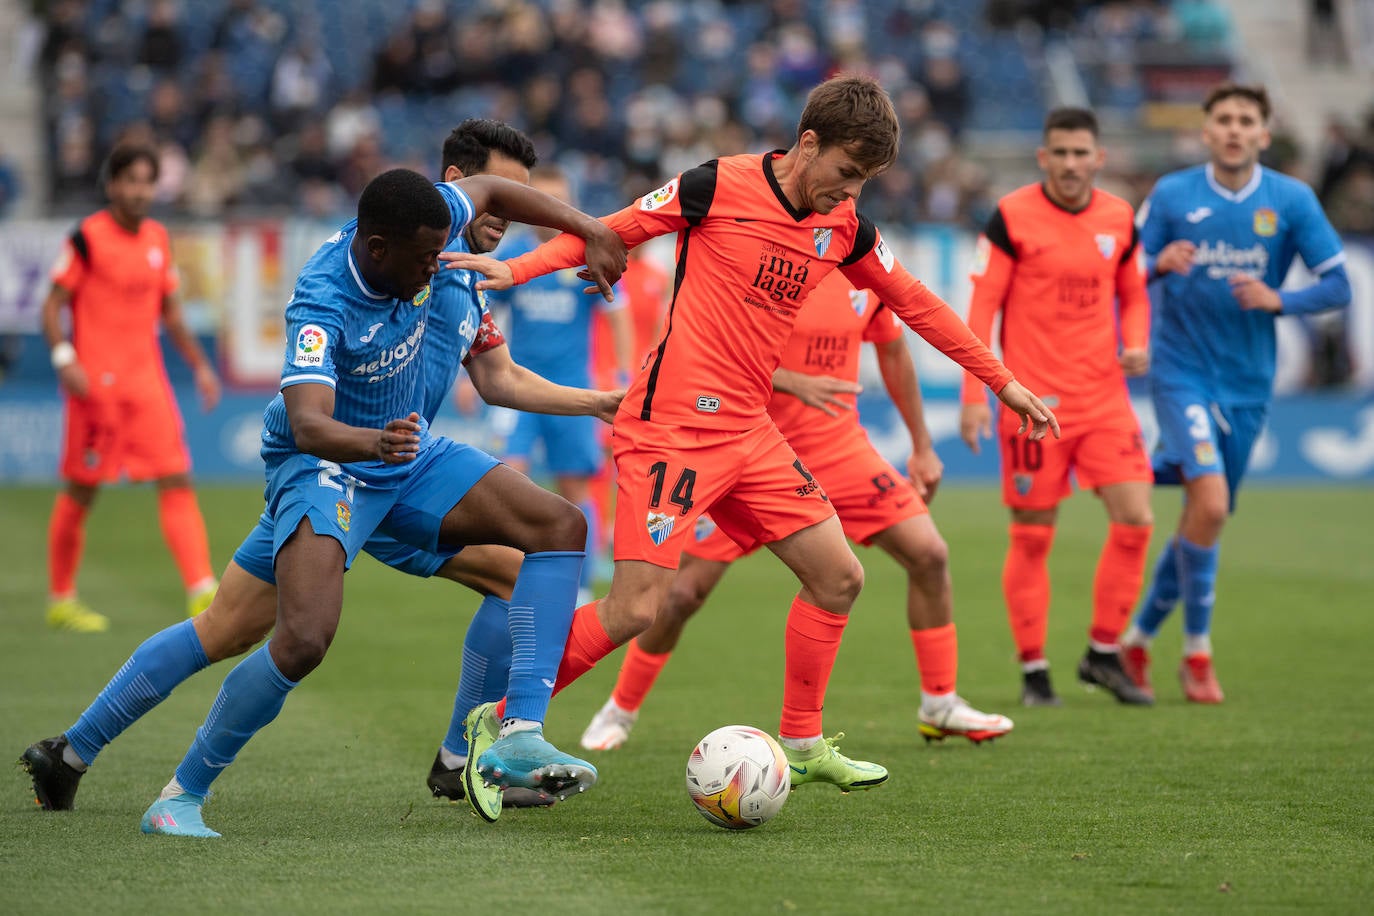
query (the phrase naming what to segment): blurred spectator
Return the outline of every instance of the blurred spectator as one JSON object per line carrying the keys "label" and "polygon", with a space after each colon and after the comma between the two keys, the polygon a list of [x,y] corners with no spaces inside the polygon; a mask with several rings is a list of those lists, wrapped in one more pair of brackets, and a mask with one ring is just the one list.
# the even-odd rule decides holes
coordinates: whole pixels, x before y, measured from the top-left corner
{"label": "blurred spectator", "polygon": [[183,59],[183,39],[177,4],[172,0],[156,0],[149,9],[148,18],[141,40],[136,60],[140,64],[147,66],[159,73],[168,74],[177,70]]}
{"label": "blurred spectator", "polygon": [[348,155],[340,166],[339,181],[345,194],[351,198],[356,199],[366,184],[388,167],[376,135],[367,134],[358,137]]}
{"label": "blurred spectator", "polygon": [[178,82],[169,79],[155,85],[148,99],[148,115],[147,122],[158,142],[173,142],[185,149],[194,146],[199,132],[199,127],[188,114],[183,91]]}
{"label": "blurred spectator", "polygon": [[328,156],[337,161],[353,148],[359,138],[366,135],[377,135],[381,130],[380,115],[363,89],[355,88],[344,95],[330,111],[325,122]]}
{"label": "blurred spectator", "polygon": [[270,101],[275,125],[282,130],[289,130],[302,122],[323,115],[331,98],[333,69],[313,38],[302,37],[284,53],[277,63],[272,78]]}
{"label": "blurred spectator", "polygon": [[227,206],[236,199],[242,191],[244,178],[238,150],[234,141],[234,120],[226,115],[216,115],[207,125],[188,180],[184,198],[187,208],[192,214],[202,217],[215,217],[221,215]]}
{"label": "blurred spectator", "polygon": [[1306,47],[1308,61],[1313,64],[1342,65],[1348,63],[1347,47],[1339,25],[1335,0],[1308,0],[1307,38]]}

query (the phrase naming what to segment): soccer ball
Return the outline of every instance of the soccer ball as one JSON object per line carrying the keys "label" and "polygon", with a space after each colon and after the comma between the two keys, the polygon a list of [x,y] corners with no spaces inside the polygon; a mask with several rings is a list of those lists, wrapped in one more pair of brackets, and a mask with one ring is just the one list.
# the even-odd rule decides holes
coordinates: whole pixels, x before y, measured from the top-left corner
{"label": "soccer ball", "polygon": [[686,768],[686,783],[689,794],[699,813],[714,825],[730,829],[745,829],[758,826],[775,816],[786,801],[790,788],[788,764],[783,750],[771,736],[752,726],[732,725],[719,728],[705,736],[690,753]]}

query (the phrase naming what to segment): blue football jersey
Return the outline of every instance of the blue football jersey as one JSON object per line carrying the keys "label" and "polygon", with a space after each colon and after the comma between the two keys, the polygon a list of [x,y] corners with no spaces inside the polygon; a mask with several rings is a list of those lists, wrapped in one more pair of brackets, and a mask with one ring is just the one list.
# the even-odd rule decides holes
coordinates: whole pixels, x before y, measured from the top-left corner
{"label": "blue football jersey", "polygon": [[[484,321],[491,321],[484,293],[475,290],[475,283],[482,278],[469,271],[441,269],[431,282],[430,314],[426,332],[424,363],[425,390],[423,416],[430,423],[444,403]],[[461,235],[448,246],[447,251],[470,252],[465,235]]]}
{"label": "blue football jersey", "polygon": [[[334,419],[351,426],[378,429],[413,412],[424,415],[426,386],[421,353],[429,328],[433,287],[427,287],[411,300],[399,300],[369,288],[349,249],[358,226],[352,219],[317,250],[299,274],[286,313],[286,350],[280,389],[300,384],[323,384],[335,389]],[[265,411],[262,454],[269,467],[297,451],[282,396],[279,392]],[[449,206],[451,221],[447,245],[459,237],[474,213],[469,197],[453,184],[439,184],[438,188]],[[432,441],[426,420],[422,419],[422,451]]]}
{"label": "blue football jersey", "polygon": [[1314,274],[1322,274],[1345,262],[1342,244],[1310,188],[1298,180],[1258,166],[1251,181],[1239,191],[1230,191],[1215,180],[1210,164],[1162,176],[1139,213],[1140,237],[1147,256],[1152,259],[1170,242],[1185,238],[1197,246],[1193,267],[1187,276],[1169,273],[1152,285],[1152,372],[1159,382],[1177,381],[1205,387],[1219,403],[1264,404],[1270,399],[1276,359],[1275,316],[1268,312],[1242,309],[1229,288],[1229,277],[1239,272],[1249,274],[1278,289],[1297,255]]}
{"label": "blue football jersey", "polygon": [[[592,314],[599,307],[614,309],[623,307],[623,298],[618,285],[616,302],[608,303],[598,295],[591,295],[581,292],[588,284],[577,277],[577,268],[570,268],[534,278],[511,289],[492,294],[491,301],[509,307],[509,317],[504,321],[512,359],[542,376],[563,385],[587,388],[590,384]],[[537,247],[537,240],[527,231],[500,250],[503,258],[517,257]]]}

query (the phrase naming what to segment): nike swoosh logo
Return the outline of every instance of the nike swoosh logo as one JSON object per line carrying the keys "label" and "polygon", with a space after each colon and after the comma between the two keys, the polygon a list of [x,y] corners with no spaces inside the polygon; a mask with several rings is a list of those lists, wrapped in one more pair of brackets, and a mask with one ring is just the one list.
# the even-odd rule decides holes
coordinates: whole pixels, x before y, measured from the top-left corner
{"label": "nike swoosh logo", "polygon": [[542,683],[549,689],[552,690],[555,686],[555,682],[549,679],[545,678],[541,678]]}
{"label": "nike swoosh logo", "polygon": [[224,768],[230,765],[229,763],[215,763],[203,757],[202,758],[203,763],[208,767],[216,769]]}
{"label": "nike swoosh logo", "polygon": [[808,768],[804,766],[802,767],[798,767],[794,765],[789,765],[790,770],[800,775],[806,775],[808,771]]}

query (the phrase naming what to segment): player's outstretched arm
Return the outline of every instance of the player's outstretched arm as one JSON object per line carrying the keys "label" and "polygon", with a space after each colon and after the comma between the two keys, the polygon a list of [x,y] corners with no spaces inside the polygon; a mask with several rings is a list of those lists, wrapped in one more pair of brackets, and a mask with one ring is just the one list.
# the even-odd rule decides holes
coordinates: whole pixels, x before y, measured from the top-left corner
{"label": "player's outstretched arm", "polygon": [[286,387],[282,392],[293,436],[300,452],[340,463],[379,460],[389,464],[405,463],[414,460],[419,449],[420,416],[412,412],[407,418],[392,420],[381,430],[357,427],[342,423],[333,418],[334,390],[326,384],[301,383]]}
{"label": "player's outstretched arm", "polygon": [[1017,430],[1017,435],[1025,433],[1029,427],[1029,438],[1033,440],[1043,439],[1049,431],[1056,438],[1060,438],[1060,428],[1056,417],[1041,400],[1018,382],[1013,379],[997,392],[997,397],[1021,418],[1021,423]]}
{"label": "player's outstretched arm", "polygon": [[625,393],[624,389],[605,391],[564,386],[552,382],[513,361],[506,346],[498,346],[473,355],[465,367],[476,391],[488,404],[536,413],[579,416],[596,416],[608,423],[612,421]]}
{"label": "player's outstretched arm", "polygon": [[585,264],[590,279],[609,302],[613,300],[612,286],[624,271],[627,263],[627,246],[620,236],[607,225],[558,199],[528,186],[490,175],[478,175],[462,179],[456,183],[471,199],[476,210],[514,221],[557,229],[577,237],[582,241],[584,252],[580,263]]}

